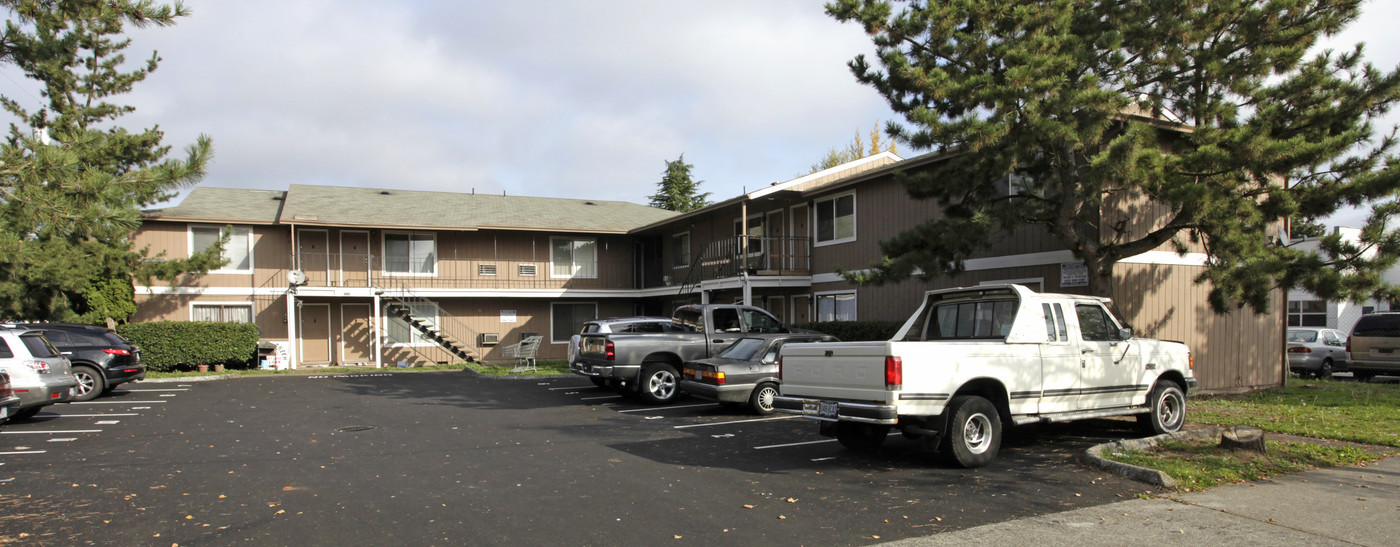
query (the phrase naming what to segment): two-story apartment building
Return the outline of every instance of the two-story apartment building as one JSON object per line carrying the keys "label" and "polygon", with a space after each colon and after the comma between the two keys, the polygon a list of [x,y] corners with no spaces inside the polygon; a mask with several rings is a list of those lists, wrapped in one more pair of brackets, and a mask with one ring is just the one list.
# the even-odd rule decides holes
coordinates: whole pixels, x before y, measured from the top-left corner
{"label": "two-story apartment building", "polygon": [[[544,336],[541,358],[564,358],[568,339],[583,321],[599,317],[667,313],[680,302],[744,302],[764,307],[788,322],[840,320],[904,320],[928,289],[1010,281],[1052,292],[1084,293],[1087,287],[1084,265],[1050,236],[1027,227],[968,263],[963,275],[866,288],[849,284],[835,272],[862,268],[880,258],[879,242],[941,212],[934,202],[912,200],[894,179],[896,171],[925,168],[947,158],[932,154],[907,160],[885,153],[756,190],[684,215],[621,202],[295,185],[284,191],[197,188],[177,206],[149,213],[136,241],[174,257],[208,246],[227,231],[229,266],[207,275],[182,279],[174,286],[137,287],[140,310],[135,319],[255,321],[265,339],[285,343],[298,366],[499,359],[499,347],[531,334]],[[1204,255],[1181,256],[1163,249],[1120,262],[1114,292],[1120,310],[1141,335],[1186,341],[1193,349],[1203,389],[1226,390],[1278,384],[1283,379],[1282,293],[1272,315],[1214,315],[1205,300],[1206,288],[1191,281],[1204,265]]]}

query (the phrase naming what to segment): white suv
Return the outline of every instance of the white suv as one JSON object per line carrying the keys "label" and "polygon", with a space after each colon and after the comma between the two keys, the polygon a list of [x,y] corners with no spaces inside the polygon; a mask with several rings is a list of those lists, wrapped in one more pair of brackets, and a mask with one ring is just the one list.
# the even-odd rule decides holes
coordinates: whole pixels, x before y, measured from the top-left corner
{"label": "white suv", "polygon": [[14,394],[20,398],[20,406],[11,418],[22,420],[32,418],[44,406],[72,400],[73,390],[79,383],[72,373],[70,363],[40,332],[7,326],[0,326],[0,368],[9,374]]}

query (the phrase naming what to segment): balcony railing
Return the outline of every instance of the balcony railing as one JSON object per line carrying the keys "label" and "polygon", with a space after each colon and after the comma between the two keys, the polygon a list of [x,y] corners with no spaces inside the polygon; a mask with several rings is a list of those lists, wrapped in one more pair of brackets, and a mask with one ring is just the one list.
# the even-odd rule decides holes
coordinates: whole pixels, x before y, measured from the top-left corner
{"label": "balcony railing", "polygon": [[638,289],[637,276],[633,262],[552,263],[548,260],[440,259],[431,256],[414,259],[386,259],[376,255],[328,253],[299,253],[296,267],[306,275],[308,287],[368,287],[403,286],[421,289]]}
{"label": "balcony railing", "polygon": [[788,275],[810,275],[811,265],[811,239],[803,237],[766,237],[748,236],[728,238],[708,243],[693,260],[684,284],[691,285],[704,281],[738,276],[742,270],[757,276]]}

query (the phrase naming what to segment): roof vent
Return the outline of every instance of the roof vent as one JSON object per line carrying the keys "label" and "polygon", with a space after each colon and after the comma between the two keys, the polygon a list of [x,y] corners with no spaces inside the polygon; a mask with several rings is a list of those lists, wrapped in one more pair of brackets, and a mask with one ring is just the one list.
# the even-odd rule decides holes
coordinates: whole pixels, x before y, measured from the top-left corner
{"label": "roof vent", "polygon": [[587,205],[596,205],[596,203],[591,201],[585,201],[584,204]]}
{"label": "roof vent", "polygon": [[391,195],[391,193],[390,192],[386,190],[383,190],[378,193],[381,195]]}

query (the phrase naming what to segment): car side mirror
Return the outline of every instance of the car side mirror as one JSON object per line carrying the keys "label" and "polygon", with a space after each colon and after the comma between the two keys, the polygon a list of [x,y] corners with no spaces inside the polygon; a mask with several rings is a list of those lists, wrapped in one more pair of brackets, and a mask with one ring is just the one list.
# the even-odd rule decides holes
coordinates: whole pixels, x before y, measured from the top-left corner
{"label": "car side mirror", "polygon": [[1120,340],[1128,340],[1132,338],[1133,332],[1131,327],[1123,327],[1119,329],[1119,336]]}

